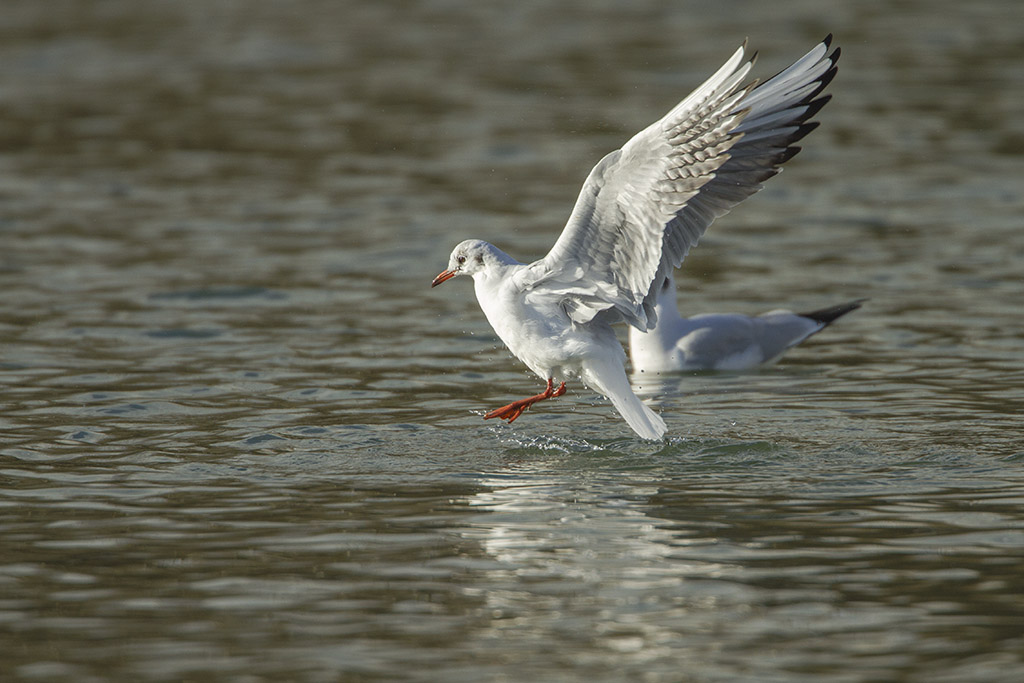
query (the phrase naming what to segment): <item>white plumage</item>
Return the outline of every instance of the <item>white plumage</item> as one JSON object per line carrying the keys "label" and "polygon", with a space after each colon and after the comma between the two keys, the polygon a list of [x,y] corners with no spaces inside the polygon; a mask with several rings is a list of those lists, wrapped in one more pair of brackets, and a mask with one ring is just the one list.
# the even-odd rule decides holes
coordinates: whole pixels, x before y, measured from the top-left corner
{"label": "white plumage", "polygon": [[717,313],[696,315],[688,318],[681,317],[676,306],[676,286],[671,276],[665,280],[657,301],[657,326],[645,332],[630,327],[629,332],[630,358],[634,374],[654,374],[685,370],[742,370],[773,362],[788,350],[822,330],[838,318],[860,307],[864,300],[857,300],[808,313],[799,314],[784,310],[775,310],[756,316]]}
{"label": "white plumage", "polygon": [[755,59],[743,45],[722,68],[663,117],[601,160],[588,176],[566,226],[550,252],[538,261],[523,265],[490,243],[469,239],[454,248],[447,269],[435,278],[433,287],[461,273],[473,276],[478,301],[493,328],[511,352],[548,383],[545,392],[492,411],[485,416],[514,420],[533,403],[564,393],[564,381],[576,377],[608,398],[640,437],[660,439],[666,431],[665,421],[634,395],[624,369],[625,354],[610,325],[621,320],[643,331],[656,326],[656,302],[661,283],[682,260],[714,219],[753,193],[799,148],[791,146],[817,124],[806,123],[828,99],[818,94],[834,76],[839,50],[828,53],[831,35],[794,64],[759,87],[743,84]]}

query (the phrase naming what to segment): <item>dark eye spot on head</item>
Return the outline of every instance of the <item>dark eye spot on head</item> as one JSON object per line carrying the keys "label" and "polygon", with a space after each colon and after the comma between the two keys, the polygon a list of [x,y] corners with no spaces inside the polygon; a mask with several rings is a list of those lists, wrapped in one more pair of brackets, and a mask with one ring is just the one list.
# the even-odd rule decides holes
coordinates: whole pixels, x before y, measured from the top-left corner
{"label": "dark eye spot on head", "polygon": [[484,261],[482,255],[477,255],[475,258],[477,264],[479,265],[483,265]]}
{"label": "dark eye spot on head", "polygon": [[463,255],[459,255],[456,259],[457,261],[460,265],[464,263],[466,259],[467,258]]}

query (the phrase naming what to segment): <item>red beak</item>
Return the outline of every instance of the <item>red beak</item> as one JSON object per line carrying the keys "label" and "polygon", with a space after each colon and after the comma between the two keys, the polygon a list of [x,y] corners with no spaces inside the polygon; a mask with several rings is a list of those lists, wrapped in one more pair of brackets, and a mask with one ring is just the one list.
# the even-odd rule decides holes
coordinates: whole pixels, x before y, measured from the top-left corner
{"label": "red beak", "polygon": [[431,287],[435,287],[440,284],[448,280],[457,275],[457,271],[449,270],[445,270],[435,277],[432,282]]}

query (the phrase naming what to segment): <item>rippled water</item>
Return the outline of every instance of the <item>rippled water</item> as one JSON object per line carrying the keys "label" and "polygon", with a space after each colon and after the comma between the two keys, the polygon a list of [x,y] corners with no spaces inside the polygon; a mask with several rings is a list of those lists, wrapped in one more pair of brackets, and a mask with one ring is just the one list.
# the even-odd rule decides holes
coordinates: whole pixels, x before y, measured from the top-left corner
{"label": "rippled water", "polygon": [[[33,2],[6,2],[0,44],[0,644],[0,679],[23,681],[641,680],[646,681],[1016,681],[1024,677],[1024,370],[1022,186],[1024,83],[1017,2],[893,2],[681,5],[667,2],[367,3]],[[526,261],[550,247],[590,166],[705,78],[747,35],[762,54],[757,73],[771,75],[831,30],[844,51],[832,101],[799,157],[764,192],[714,226],[677,278],[687,312],[810,309],[863,296],[870,302],[766,371],[637,379],[667,419],[671,437],[659,445],[637,440],[604,400],[580,386],[508,426],[482,422],[482,411],[538,390],[538,382],[499,345],[464,281],[429,289],[453,244],[468,236],[490,239]]]}

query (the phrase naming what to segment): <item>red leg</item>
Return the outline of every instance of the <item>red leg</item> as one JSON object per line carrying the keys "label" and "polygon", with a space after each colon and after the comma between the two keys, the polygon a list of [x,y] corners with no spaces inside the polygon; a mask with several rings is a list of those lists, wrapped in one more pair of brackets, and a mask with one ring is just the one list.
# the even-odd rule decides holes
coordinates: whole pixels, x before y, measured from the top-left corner
{"label": "red leg", "polygon": [[484,419],[489,419],[497,417],[506,420],[510,423],[514,421],[528,408],[539,401],[563,395],[566,391],[565,382],[561,382],[560,386],[557,389],[553,388],[553,378],[548,378],[545,391],[539,394],[523,399],[515,401],[507,405],[491,411],[484,416]]}

